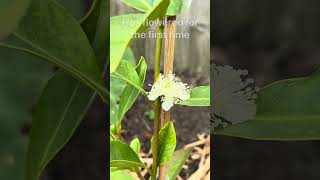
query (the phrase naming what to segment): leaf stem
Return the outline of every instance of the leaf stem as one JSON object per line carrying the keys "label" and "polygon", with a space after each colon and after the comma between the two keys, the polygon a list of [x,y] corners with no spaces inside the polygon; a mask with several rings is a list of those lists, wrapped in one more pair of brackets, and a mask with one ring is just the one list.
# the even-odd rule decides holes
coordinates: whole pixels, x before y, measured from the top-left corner
{"label": "leaf stem", "polygon": [[144,178],[141,173],[139,169],[137,168],[135,171],[138,176],[140,180],[144,180]]}
{"label": "leaf stem", "polygon": [[[159,98],[155,100],[154,105],[154,137],[154,142],[152,151],[153,153],[153,162],[151,178],[152,180],[156,180],[157,171],[158,165],[158,140],[159,132],[161,124],[161,105],[160,98]],[[158,30],[156,45],[155,59],[154,70],[154,81],[156,81],[159,79],[160,73],[161,54],[162,42],[162,35],[164,31],[164,27],[159,25]],[[161,37],[160,35],[161,32]]]}

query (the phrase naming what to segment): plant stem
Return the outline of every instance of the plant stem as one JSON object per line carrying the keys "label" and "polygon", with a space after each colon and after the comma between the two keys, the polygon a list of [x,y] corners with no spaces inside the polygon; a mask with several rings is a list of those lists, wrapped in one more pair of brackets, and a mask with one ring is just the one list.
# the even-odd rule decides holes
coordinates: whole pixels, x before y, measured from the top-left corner
{"label": "plant stem", "polygon": [[136,169],[136,173],[138,176],[140,180],[144,180],[144,178],[141,173],[139,169]]}
{"label": "plant stem", "polygon": [[[159,144],[158,139],[159,131],[161,124],[161,105],[160,98],[159,98],[155,101],[154,106],[154,124],[153,149],[152,148],[153,156],[153,162],[151,178],[152,180],[156,180],[158,164],[158,146]],[[162,44],[162,36],[158,35],[161,33],[162,34],[164,30],[164,27],[159,25],[158,30],[156,45],[155,59],[154,70],[154,81],[156,81],[159,79],[160,73],[161,52]]]}
{"label": "plant stem", "polygon": [[[173,73],[174,55],[175,43],[176,23],[176,16],[168,16],[167,18],[168,24],[166,28],[165,50],[164,69],[164,74],[165,76],[169,74]],[[161,126],[162,128],[169,120],[170,122],[170,111],[162,111],[163,115]],[[159,180],[165,180],[166,170],[166,165],[160,165]]]}

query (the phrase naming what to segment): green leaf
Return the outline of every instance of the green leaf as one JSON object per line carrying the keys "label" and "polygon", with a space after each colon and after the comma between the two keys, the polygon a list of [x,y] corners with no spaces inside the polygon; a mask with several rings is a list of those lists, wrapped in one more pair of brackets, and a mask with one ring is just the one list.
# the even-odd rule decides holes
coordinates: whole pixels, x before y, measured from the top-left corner
{"label": "green leaf", "polygon": [[[67,9],[67,11],[73,15],[75,19],[80,20],[84,15],[86,5],[84,1],[82,0],[55,0]],[[95,0],[94,0],[92,4],[97,1]]]}
{"label": "green leaf", "polygon": [[12,32],[13,32],[18,25],[20,20],[26,11],[30,3],[30,0],[1,0],[0,3],[0,40],[4,39],[5,38]]}
{"label": "green leaf", "polygon": [[190,95],[190,99],[189,99],[185,101],[180,102],[177,104],[188,106],[210,106],[210,86],[200,86],[192,89]]}
{"label": "green leaf", "polygon": [[[55,75],[47,84],[37,105],[29,145],[27,168],[28,179],[33,180],[40,176],[42,171],[48,163],[62,148],[69,140],[83,118],[91,104],[95,96],[95,92],[68,74],[60,70]],[[101,12],[106,12],[99,15],[101,16],[108,16],[107,10],[103,4],[99,4],[97,8],[101,9]],[[97,52],[101,50],[98,48],[93,50]],[[101,3],[106,3],[106,0],[102,0]],[[97,24],[97,29],[99,28],[100,24]],[[106,57],[104,63],[107,64]],[[105,65],[101,65],[102,70]]]}
{"label": "green leaf", "polygon": [[118,67],[116,71],[109,76],[114,77],[122,80],[139,90],[139,91],[145,95],[146,95],[146,92],[142,89],[139,76],[137,72],[134,67],[127,62],[122,60]]}
{"label": "green leaf", "polygon": [[21,180],[25,179],[25,163],[27,144],[28,139],[26,134],[24,134],[29,127],[32,119],[31,112],[35,103],[41,92],[46,82],[52,74],[52,68],[45,63],[39,61],[32,56],[24,53],[13,50],[0,47],[0,128],[0,180]]}
{"label": "green leaf", "polygon": [[[118,113],[120,98],[123,91],[126,86],[126,82],[114,77],[111,77],[110,80],[110,123],[114,125],[117,125],[118,119]],[[136,61],[132,51],[130,48],[127,48],[127,49],[123,57],[124,61],[128,62],[130,65],[135,66],[136,62],[134,61]]]}
{"label": "green leaf", "polygon": [[242,123],[224,128],[219,128],[215,130],[215,134],[232,136],[260,140],[320,140],[320,106],[319,102],[320,100],[319,96],[320,86],[320,73],[318,72],[311,76],[303,78],[290,79],[278,81],[267,86],[258,92],[257,107],[257,111],[256,118]]}
{"label": "green leaf", "polygon": [[97,29],[96,29],[100,14],[100,8],[101,0],[94,0],[88,12],[80,21],[82,27],[87,36],[89,41],[92,43],[94,40]]}
{"label": "green leaf", "polygon": [[130,146],[137,155],[139,155],[140,149],[140,142],[138,138],[136,138],[132,140],[130,144]]}
{"label": "green leaf", "polygon": [[129,175],[129,171],[125,170],[110,170],[110,179],[113,180],[135,180],[135,178],[134,177]]}
{"label": "green leaf", "polygon": [[[171,1],[166,13],[167,16],[176,16],[185,12],[189,10],[191,6],[192,2],[192,0],[171,0]],[[151,4],[155,4],[160,1],[158,0],[149,0]]]}
{"label": "green leaf", "polygon": [[115,125],[110,125],[110,140],[116,140],[116,133],[117,135],[116,126]]}
{"label": "green leaf", "polygon": [[50,79],[35,109],[32,131],[31,131],[27,163],[27,179],[30,180],[38,179],[45,167],[49,162],[63,147],[71,137],[75,130],[78,126],[94,98],[94,94],[91,89],[83,85],[72,77],[60,70],[52,79]]}
{"label": "green leaf", "polygon": [[[131,108],[139,94],[139,90],[133,86],[129,84],[128,84],[123,91],[120,100],[118,114],[118,123],[121,123],[122,119],[127,111]],[[138,65],[135,69],[135,70],[138,74],[139,82],[139,87],[143,87],[144,82],[146,74],[147,66],[147,65],[144,58],[142,56],[141,58]]]}
{"label": "green leaf", "polygon": [[110,144],[110,167],[114,167],[122,169],[130,169],[135,168],[144,167],[144,165],[140,160],[136,153],[132,150],[130,146],[120,141],[111,141]]}
{"label": "green leaf", "polygon": [[126,85],[127,84],[123,81],[119,79],[114,77],[110,77],[110,124],[115,125],[117,125],[118,119],[118,111],[120,98],[123,91]]}
{"label": "green leaf", "polygon": [[163,0],[155,6],[146,14],[130,14],[119,16],[112,17],[110,26],[111,30],[110,35],[111,39],[110,40],[110,73],[113,73],[117,68],[120,63],[124,53],[127,47],[133,38],[136,33],[141,33],[147,29],[147,25],[146,21],[150,21],[164,17],[166,10],[171,0]]}
{"label": "green leaf", "polygon": [[141,11],[146,12],[150,10],[151,8],[152,10],[152,7],[147,0],[122,0],[122,2],[123,2],[129,6]]}
{"label": "green leaf", "polygon": [[[158,156],[159,160],[158,158],[159,165],[161,165],[165,164],[169,161],[173,154],[176,146],[176,134],[174,128],[174,126],[172,122],[168,122],[165,126],[160,129],[159,134],[159,139]],[[151,144],[153,144],[153,137],[151,140]]]}
{"label": "green leaf", "polygon": [[171,2],[168,8],[166,15],[171,16],[176,16],[185,12],[189,10],[191,6],[192,0],[171,0]]}
{"label": "green leaf", "polygon": [[122,58],[122,60],[126,61],[127,62],[133,66],[136,66],[136,59],[133,52],[131,48],[127,48]]}
{"label": "green leaf", "polygon": [[170,160],[167,165],[167,174],[169,178],[169,180],[175,180],[176,178],[179,174],[181,170],[183,165],[185,164],[189,157],[192,151],[192,148],[187,148],[189,149],[182,149],[175,152]]}
{"label": "green leaf", "polygon": [[72,16],[68,14],[64,8],[55,1],[47,0],[33,0],[26,14],[22,19],[18,27],[7,40],[0,44],[1,46],[26,52],[39,57],[61,68],[75,77],[94,90],[107,102],[108,96],[106,86],[102,79],[101,74],[95,55],[85,34],[82,30],[79,24]]}
{"label": "green leaf", "polygon": [[[90,16],[90,18],[82,23],[83,28],[85,24],[89,24],[89,26],[94,27],[94,26],[97,28],[90,28],[94,30],[90,30],[91,31],[95,31],[95,35],[92,42],[92,47],[100,65],[100,69],[103,71],[103,75],[105,76],[107,71],[108,71],[109,61],[109,57],[108,59],[109,53],[109,36],[110,32],[109,25],[109,1],[107,0],[98,0],[97,5],[94,11]],[[84,29],[88,37],[88,32],[90,31],[85,29]],[[91,23],[91,21],[95,22],[97,23]]]}

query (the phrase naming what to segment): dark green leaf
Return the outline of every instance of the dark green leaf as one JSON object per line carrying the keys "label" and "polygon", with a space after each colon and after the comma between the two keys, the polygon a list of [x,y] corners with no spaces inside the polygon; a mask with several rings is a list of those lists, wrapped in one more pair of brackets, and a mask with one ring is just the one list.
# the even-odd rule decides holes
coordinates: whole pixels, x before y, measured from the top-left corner
{"label": "dark green leaf", "polygon": [[0,40],[4,39],[5,38],[12,32],[13,32],[18,25],[19,21],[26,11],[30,3],[30,0],[1,0],[0,3]]}
{"label": "dark green leaf", "polygon": [[302,78],[283,80],[273,83],[263,88],[258,94],[256,119],[224,128],[216,129],[215,135],[216,134],[226,135],[259,140],[320,140],[320,103],[318,103],[320,100],[319,96],[320,88],[320,73],[317,72],[313,75],[308,77]]}
{"label": "dark green leaf", "polygon": [[94,41],[96,32],[97,32],[97,24],[99,20],[100,12],[100,8],[101,0],[93,0],[90,8],[86,15],[80,20],[81,25],[83,29],[86,34],[88,39],[91,43]]}
{"label": "dark green leaf", "polygon": [[110,32],[109,25],[109,1],[105,0],[100,0],[99,6],[96,6],[100,9],[99,16],[95,16],[98,18],[95,30],[96,31],[92,45],[95,54],[99,62],[104,75],[105,75],[108,70],[109,62],[109,57],[108,59],[109,53],[109,36]]}
{"label": "dark green leaf", "polygon": [[36,101],[44,87],[45,83],[49,78],[52,73],[51,67],[47,64],[39,61],[32,56],[21,52],[17,52],[14,50],[4,48],[0,48],[0,129],[0,180],[25,180],[25,163],[27,144],[28,140],[26,132],[31,125],[31,118],[32,120],[31,112]]}
{"label": "dark green leaf", "polygon": [[[86,7],[85,1],[81,0],[55,0],[59,3],[66,8],[68,12],[72,14],[75,18],[75,19],[80,20],[84,15],[85,9],[85,5]],[[97,0],[92,1],[94,2]]]}
{"label": "dark green leaf", "polygon": [[176,178],[179,174],[181,170],[183,165],[185,164],[189,157],[192,151],[192,148],[188,148],[190,149],[182,149],[175,152],[170,160],[167,165],[167,174],[169,178],[169,180],[175,180]]}
{"label": "dark green leaf", "polygon": [[110,46],[110,73],[112,73],[116,70],[127,47],[133,38],[136,33],[141,33],[147,29],[147,23],[144,23],[148,20],[151,21],[159,18],[163,18],[165,14],[167,8],[171,0],[160,0],[162,1],[152,8],[147,14],[129,14],[120,16],[112,17],[110,26],[111,30],[110,35],[111,33]]}
{"label": "dark green leaf", "polygon": [[107,102],[107,93],[106,86],[101,77],[101,73],[95,55],[85,34],[82,30],[78,22],[70,15],[66,12],[64,8],[55,1],[47,0],[33,0],[26,14],[20,22],[19,26],[6,41],[0,44],[2,46],[19,50],[29,53],[56,65],[72,75],[94,90]]}
{"label": "dark green leaf", "polygon": [[[27,172],[29,180],[33,180],[37,178],[48,163],[62,148],[68,141],[81,121],[87,110],[90,106],[96,94],[90,89],[79,81],[63,71],[59,71],[48,83],[39,101],[34,118],[34,125],[32,129],[31,138],[29,146],[28,159],[28,167]],[[107,9],[103,9],[104,5],[100,4],[97,6],[103,13],[99,16],[108,16]],[[93,50],[97,52],[101,50],[98,48]],[[99,2],[106,3],[107,1],[103,0]],[[107,64],[106,57],[104,63]],[[102,70],[105,65],[101,65]],[[99,23],[97,25],[99,29]]]}
{"label": "dark green leaf", "polygon": [[180,102],[177,104],[188,106],[210,106],[210,86],[201,86],[192,89],[190,95],[190,99],[189,99],[185,101]]}
{"label": "dark green leaf", "polygon": [[144,167],[144,165],[140,160],[136,153],[132,150],[130,146],[120,141],[111,141],[110,144],[110,167],[114,167],[122,169],[130,169],[135,168]]}
{"label": "dark green leaf", "polygon": [[[36,108],[30,140],[28,153],[27,166],[27,179],[30,180],[38,179],[41,173],[50,160],[58,153],[71,137],[81,121],[91,103],[94,98],[94,94],[91,89],[83,85],[78,81],[64,72],[60,71],[49,81],[44,92],[39,101]],[[61,92],[58,95],[57,92]]]}

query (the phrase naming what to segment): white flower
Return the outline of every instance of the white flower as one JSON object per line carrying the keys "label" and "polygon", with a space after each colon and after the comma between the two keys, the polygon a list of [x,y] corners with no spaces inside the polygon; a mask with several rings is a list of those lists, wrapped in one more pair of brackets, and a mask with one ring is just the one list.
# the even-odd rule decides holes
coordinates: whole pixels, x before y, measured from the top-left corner
{"label": "white flower", "polygon": [[175,104],[181,101],[182,101],[186,100],[190,98],[190,91],[187,85],[187,84],[178,81],[173,74],[170,74],[164,77],[161,73],[160,76],[159,80],[154,83],[151,90],[148,94],[148,99],[152,101],[156,100],[159,97],[161,97],[162,104],[162,108],[166,111],[167,111]]}

